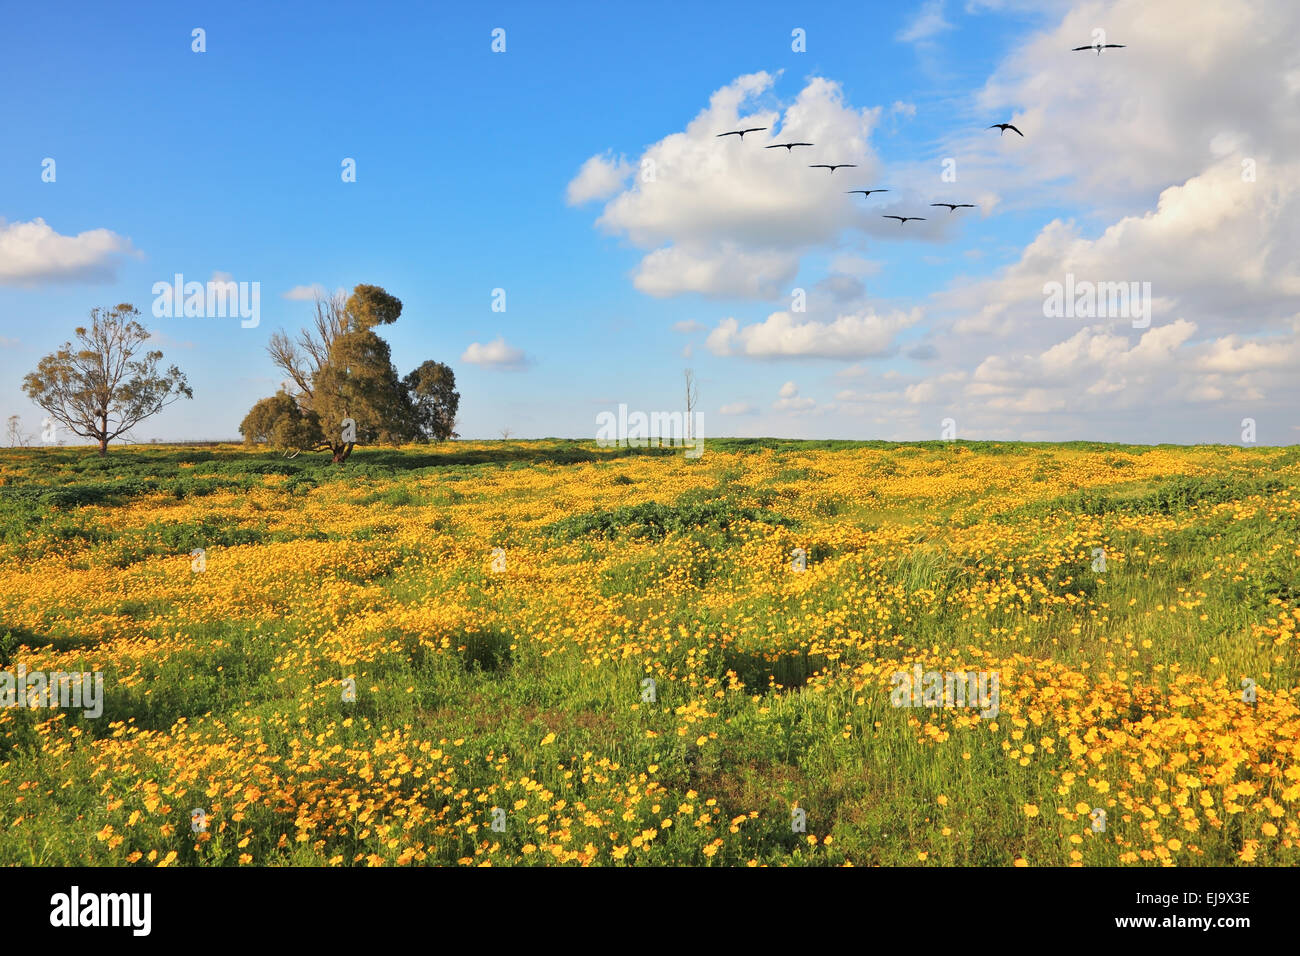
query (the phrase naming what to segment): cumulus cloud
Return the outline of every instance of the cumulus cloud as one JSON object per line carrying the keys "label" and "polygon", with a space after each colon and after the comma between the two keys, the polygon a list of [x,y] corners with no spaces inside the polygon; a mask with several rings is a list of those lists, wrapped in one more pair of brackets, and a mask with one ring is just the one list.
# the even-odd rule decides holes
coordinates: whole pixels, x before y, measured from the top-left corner
{"label": "cumulus cloud", "polygon": [[1256,341],[1244,340],[1235,335],[1229,335],[1214,342],[1199,358],[1198,367],[1211,372],[1237,374],[1267,369],[1300,367],[1300,340],[1295,337],[1273,338]]}
{"label": "cumulus cloud", "polygon": [[[793,103],[774,100],[776,76],[755,73],[723,87],[691,124],[646,149],[654,181],[630,183],[604,205],[598,225],[644,251],[632,281],[654,296],[700,293],[770,300],[788,295],[794,281],[808,288],[809,314],[763,310],[767,318],[718,320],[704,343],[717,356],[759,360],[820,359],[849,363],[900,355],[912,360],[883,371],[871,360],[843,370],[856,387],[836,395],[840,410],[931,438],[949,416],[963,435],[1011,438],[1235,441],[1241,416],[1285,421],[1300,399],[1300,92],[1300,6],[1285,0],[1233,0],[1190,7],[1178,0],[1101,0],[1033,5],[1015,0],[968,0],[967,11],[1028,13],[1036,22],[964,104],[972,121],[938,142],[931,155],[882,170],[869,142],[882,110],[850,107],[832,79],[810,78]],[[917,303],[869,303],[863,285],[878,258],[894,267],[902,246],[870,247],[867,242],[939,241],[1008,211],[1028,218],[1046,209],[1040,226],[1010,247],[1006,233],[990,234],[976,246],[933,257],[929,265],[985,269],[985,275],[955,278]],[[1149,325],[1097,309],[1077,316],[1045,316],[1046,284],[1136,282],[1149,309]],[[774,159],[796,159],[761,147],[795,137],[835,145],[834,153],[801,161],[859,162],[848,178],[790,179]],[[942,4],[925,4],[903,32],[922,50],[947,21]],[[883,222],[880,213],[914,214],[916,202],[977,202],[979,210],[936,211],[927,222]],[[1098,25],[1129,48],[1091,56],[1069,50],[1090,41]],[[887,180],[892,191],[867,203],[841,203],[843,189]],[[826,410],[796,392],[777,398],[778,411]],[[739,141],[714,136],[738,123],[772,128]],[[936,190],[936,163],[955,157],[957,181]],[[1014,121],[1026,137],[984,129],[992,121]],[[825,276],[803,276],[808,261],[828,263]],[[985,261],[1011,263],[990,273]],[[896,103],[886,115],[909,115]]]}
{"label": "cumulus cloud", "polygon": [[[1241,416],[1283,421],[1300,401],[1300,212],[1300,52],[1279,38],[1300,25],[1297,7],[1264,0],[1246,7],[1230,2],[1182,21],[1178,4],[1117,1],[1077,6],[1028,41],[998,69],[976,99],[992,120],[1012,119],[1026,131],[1026,141],[977,132],[942,147],[959,158],[958,182],[983,215],[1010,194],[1021,211],[1050,196],[1053,205],[1072,198],[1103,224],[1059,216],[1042,226],[1009,266],[985,278],[957,280],[924,303],[931,328],[909,356],[926,361],[934,373],[909,375],[885,388],[841,392],[842,407],[883,409],[902,418],[912,408],[918,428],[951,415],[962,434],[1047,439],[1083,437],[1141,440],[1237,440]],[[1098,310],[1076,318],[1044,315],[1046,283],[1078,283],[1149,283],[1150,327]],[[1131,43],[1111,58],[1062,58],[1061,49],[1086,43],[1098,23],[1105,23],[1109,41]],[[1164,65],[1118,59],[1138,48]],[[908,173],[890,175],[907,186]]]}
{"label": "cumulus cloud", "polygon": [[[877,176],[880,164],[869,142],[881,109],[849,106],[837,81],[813,76],[784,108],[757,105],[770,102],[777,76],[762,72],[743,76],[713,93],[707,106],[681,130],[654,143],[630,166],[643,170],[605,204],[596,224],[601,230],[625,238],[646,254],[632,276],[637,289],[658,298],[686,293],[767,300],[786,293],[805,253],[833,242],[845,230],[873,225],[867,207],[844,202],[846,183]],[[607,170],[610,160],[607,156],[590,158],[569,186],[583,193],[595,169]],[[854,163],[857,168],[832,174],[806,168],[815,162]],[[763,148],[792,138],[815,143],[816,147],[788,151]],[[768,127],[741,139],[716,135],[741,125]]]}
{"label": "cumulus cloud", "polygon": [[592,156],[583,164],[575,178],[568,184],[566,198],[569,205],[579,205],[595,200],[607,199],[619,191],[633,171],[631,164],[623,157],[614,158],[611,153],[603,155]]}
{"label": "cumulus cloud", "polygon": [[29,286],[63,281],[110,282],[115,278],[116,268],[123,256],[140,256],[130,240],[103,228],[85,231],[73,236],[59,234],[40,217],[27,222],[6,223],[0,218],[0,285]]}
{"label": "cumulus cloud", "polygon": [[[1049,28],[1029,35],[1006,57],[973,99],[972,107],[988,122],[1014,121],[1026,138],[979,129],[956,134],[944,145],[944,155],[959,157],[959,181],[974,189],[1016,195],[1022,204],[1065,194],[1097,205],[1150,196],[1151,192],[1198,175],[1215,158],[1280,160],[1293,155],[1300,128],[1300,102],[1285,77],[1300,72],[1300,55],[1292,39],[1300,32],[1300,6],[1288,0],[1226,0],[1211,4],[1187,4],[1181,0],[1116,0],[1076,4]],[[1125,43],[1127,48],[1094,55],[1069,51],[1093,41],[1093,30],[1103,26],[1106,42]]]}
{"label": "cumulus cloud", "polygon": [[522,369],[529,364],[524,352],[507,344],[504,337],[500,336],[488,344],[472,343],[461,356],[461,361],[486,367],[513,370]]}
{"label": "cumulus cloud", "polygon": [[767,299],[776,297],[793,279],[798,270],[799,259],[796,254],[773,250],[746,251],[733,243],[714,244],[690,243],[657,250],[645,257],[634,274],[634,285],[638,290],[655,297],[670,297],[686,292],[696,292],[707,296]]}
{"label": "cumulus cloud", "polygon": [[798,387],[794,381],[787,381],[779,391],[779,398],[773,402],[772,408],[777,411],[802,412],[809,411],[816,407],[816,402],[810,398],[800,396]]}
{"label": "cumulus cloud", "polygon": [[909,312],[898,311],[882,315],[872,312],[842,315],[828,323],[783,312],[772,313],[765,321],[741,327],[735,318],[724,319],[708,336],[705,344],[714,354],[723,356],[734,355],[766,359],[796,357],[846,360],[885,355],[893,349],[895,334],[921,320],[920,309]]}
{"label": "cumulus cloud", "polygon": [[963,312],[953,328],[956,332],[1003,335],[1042,334],[1048,319],[1043,318],[1044,286],[1073,276],[1075,282],[1149,282],[1154,321],[1173,312],[1191,316],[1207,331],[1230,332],[1247,316],[1257,330],[1282,323],[1300,307],[1300,162],[1277,168],[1277,177],[1266,183],[1243,181],[1237,164],[1226,159],[1211,166],[1201,174],[1161,192],[1155,209],[1121,218],[1094,239],[1086,238],[1077,224],[1060,220],[1050,221],[1028,245],[1017,262],[992,278],[952,289],[935,297],[940,305]]}

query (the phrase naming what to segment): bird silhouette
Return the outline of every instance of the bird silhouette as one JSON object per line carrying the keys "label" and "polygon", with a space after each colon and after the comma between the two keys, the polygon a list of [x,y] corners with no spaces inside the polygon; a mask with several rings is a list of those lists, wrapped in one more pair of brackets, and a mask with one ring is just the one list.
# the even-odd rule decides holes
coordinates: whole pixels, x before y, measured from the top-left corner
{"label": "bird silhouette", "polygon": [[949,208],[950,213],[954,211],[957,208],[976,208],[975,204],[956,204],[950,203],[939,202],[935,203],[931,203],[930,206],[945,206]]}
{"label": "bird silhouette", "polygon": [[912,220],[925,221],[925,217],[912,217],[892,215],[885,215],[881,218],[888,218],[900,220],[900,226],[907,221]]}
{"label": "bird silhouette", "polygon": [[813,146],[813,143],[801,142],[793,142],[789,143],[785,143],[775,144],[764,147],[766,149],[786,147],[789,155],[792,151],[793,147],[800,146]]}
{"label": "bird silhouette", "polygon": [[736,135],[740,137],[742,141],[745,134],[750,132],[766,130],[766,127],[761,127],[757,128],[751,128],[740,130],[726,132],[722,134],[717,134],[717,137],[723,137],[731,135]]}
{"label": "bird silhouette", "polygon": [[1015,132],[1023,137],[1024,135],[1020,130],[1013,125],[1008,123],[1002,123],[998,124],[995,124],[987,128],[998,128],[1002,131],[999,135],[1004,135],[1005,131],[1009,129]]}
{"label": "bird silhouette", "polygon": [[860,193],[867,197],[871,194],[877,192],[883,192],[890,191],[887,189],[859,189],[857,190],[852,190],[846,191],[846,194]]}
{"label": "bird silhouette", "polygon": [[1096,49],[1098,57],[1102,49],[1107,48],[1123,48],[1127,45],[1119,44],[1099,44],[1087,45],[1071,49],[1076,52]]}
{"label": "bird silhouette", "polygon": [[813,164],[808,168],[827,168],[831,174],[838,168],[855,168],[857,164]]}

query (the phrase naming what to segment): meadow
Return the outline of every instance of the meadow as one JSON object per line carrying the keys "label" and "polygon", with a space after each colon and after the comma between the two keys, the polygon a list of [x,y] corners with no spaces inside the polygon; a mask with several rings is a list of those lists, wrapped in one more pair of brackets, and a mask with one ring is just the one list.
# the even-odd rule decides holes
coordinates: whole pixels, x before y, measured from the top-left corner
{"label": "meadow", "polygon": [[[1293,865],[1300,863],[1300,534],[1300,449],[962,442],[922,443],[712,440],[697,461],[667,449],[600,449],[591,442],[548,440],[359,449],[344,466],[230,447],[117,447],[104,459],[84,449],[7,449],[0,453],[0,669],[103,672],[103,715],[93,719],[74,709],[0,707],[0,863],[24,865],[956,865],[960,866]],[[894,707],[891,676],[919,665],[926,670],[997,673],[1001,697],[995,718],[964,707]]]}

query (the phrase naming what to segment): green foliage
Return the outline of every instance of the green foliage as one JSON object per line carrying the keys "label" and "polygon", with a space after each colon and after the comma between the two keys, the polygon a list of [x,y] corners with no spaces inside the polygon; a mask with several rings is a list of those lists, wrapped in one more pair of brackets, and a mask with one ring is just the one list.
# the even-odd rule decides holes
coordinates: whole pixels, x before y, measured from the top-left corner
{"label": "green foliage", "polygon": [[458,436],[454,428],[460,397],[455,388],[455,378],[453,370],[444,364],[429,359],[403,379],[403,386],[411,404],[419,437],[429,440],[444,441]]}
{"label": "green foliage", "polygon": [[395,322],[402,312],[402,302],[380,287],[366,284],[359,284],[354,289],[346,304],[347,312],[352,321],[352,330],[357,331],[369,331],[374,325],[389,324]]}
{"label": "green foliage", "polygon": [[304,410],[298,402],[282,390],[274,396],[258,401],[238,428],[247,445],[267,443],[280,450],[297,450],[314,448],[324,442],[318,414],[312,409]]}
{"label": "green foliage", "polygon": [[150,333],[134,318],[141,314],[131,304],[123,303],[111,308],[96,308],[91,311],[92,326],[75,328],[76,346],[67,341],[59,350],[40,359],[37,369],[25,376],[22,387],[28,398],[72,434],[97,441],[101,455],[107,454],[107,444],[180,398],[193,398],[185,375],[174,365],[161,372],[158,367],[163,352],[154,349],[140,354],[141,348],[150,340]]}
{"label": "green foliage", "polygon": [[631,538],[661,539],[668,534],[704,529],[735,533],[746,521],[778,526],[791,526],[794,520],[767,509],[742,506],[720,500],[706,503],[669,505],[653,502],[610,509],[601,509],[564,519],[549,526],[551,533],[562,538],[574,539],[586,536],[609,538],[625,535]]}
{"label": "green foliage", "polygon": [[267,344],[270,357],[298,388],[293,396],[283,392],[258,402],[249,412],[240,428],[248,443],[269,443],[280,449],[330,449],[335,463],[347,460],[356,444],[399,444],[422,439],[444,440],[455,436],[454,424],[459,402],[452,370],[444,364],[428,360],[402,380],[392,362],[390,348],[372,329],[395,322],[402,312],[402,302],[378,286],[359,284],[345,301],[341,294],[317,299],[314,329],[303,329],[295,342],[282,332],[275,332]]}
{"label": "green foliage", "polygon": [[1196,477],[1179,475],[1169,478],[1150,491],[1126,496],[1103,490],[1085,490],[1047,503],[1046,508],[1091,515],[1103,515],[1111,513],[1154,514],[1173,515],[1202,503],[1211,504],[1242,500],[1251,496],[1276,492],[1285,487],[1281,481],[1271,478],[1245,478],[1226,476]]}

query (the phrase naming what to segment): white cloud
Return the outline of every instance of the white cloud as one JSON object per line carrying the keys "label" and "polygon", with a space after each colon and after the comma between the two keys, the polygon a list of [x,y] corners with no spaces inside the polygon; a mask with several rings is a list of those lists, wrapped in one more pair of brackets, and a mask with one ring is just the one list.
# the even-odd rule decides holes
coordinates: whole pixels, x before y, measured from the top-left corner
{"label": "white cloud", "polygon": [[569,205],[580,205],[590,201],[606,199],[619,191],[633,171],[633,167],[622,157],[614,158],[610,152],[604,155],[592,156],[583,164],[575,178],[568,184],[566,198]]}
{"label": "white cloud", "polygon": [[325,292],[324,287],[318,284],[302,285],[296,286],[284,293],[283,298],[287,300],[296,301],[313,301],[318,294],[323,295]]}
{"label": "white cloud", "polygon": [[757,414],[757,409],[752,405],[745,402],[736,402],[721,406],[719,410],[720,414],[731,416],[748,415]]}
{"label": "white cloud", "polygon": [[[1234,0],[1190,7],[1178,0],[1108,0],[1034,7],[1019,0],[971,0],[968,9],[1030,15],[1034,22],[966,105],[970,119],[923,160],[892,166],[884,178],[869,141],[882,110],[849,108],[829,79],[810,79],[799,97],[837,119],[826,128],[853,132],[862,143],[859,169],[837,172],[824,197],[807,178],[771,177],[767,158],[799,159],[761,148],[798,134],[794,107],[771,100],[775,77],[758,73],[723,87],[695,121],[645,151],[658,162],[656,183],[633,184],[606,204],[599,225],[645,251],[637,284],[661,296],[681,293],[785,297],[794,281],[807,288],[810,314],[770,313],[763,321],[723,318],[708,334],[705,346],[717,355],[770,360],[818,358],[847,363],[903,353],[913,360],[881,372],[871,360],[844,370],[840,411],[888,423],[882,433],[933,437],[942,418],[955,417],[961,435],[1058,440],[1081,437],[1143,441],[1236,440],[1240,418],[1249,415],[1283,435],[1300,397],[1300,47],[1300,6],[1285,0]],[[960,278],[912,306],[867,304],[861,281],[884,254],[874,239],[929,241],[979,229],[996,214],[1038,215],[1046,207],[1054,217],[1013,248],[1004,234],[990,234],[974,248],[943,250],[942,264],[976,270],[1010,259],[1011,265],[980,278]],[[1128,316],[1046,317],[1044,284],[1076,281],[1150,284],[1150,326],[1134,328]],[[977,202],[979,210],[932,210],[932,221],[899,225],[878,215],[914,213],[916,202]],[[946,11],[934,4],[906,30],[923,50]],[[1124,50],[1073,54],[1100,24]],[[936,188],[934,155],[958,157],[958,182]],[[883,184],[892,192],[843,207],[842,190]],[[827,410],[796,392],[777,399],[778,411]],[[713,136],[741,121],[771,130],[719,141]],[[1026,138],[984,129],[995,120],[1016,122]],[[825,276],[801,274],[807,260],[830,262]]]}
{"label": "white cloud", "polygon": [[461,361],[486,367],[506,369],[521,369],[528,364],[527,358],[522,351],[507,344],[504,337],[500,336],[488,344],[472,343],[461,356]]}
{"label": "white cloud", "polygon": [[1267,339],[1258,341],[1245,341],[1235,335],[1230,335],[1214,342],[1198,361],[1197,366],[1208,371],[1234,374],[1274,368],[1300,367],[1300,340],[1294,338],[1290,340]]}
{"label": "white cloud", "polygon": [[[596,222],[601,230],[624,237],[647,254],[633,274],[637,289],[660,298],[685,293],[767,299],[786,293],[804,254],[830,243],[846,230],[867,226],[876,210],[845,201],[844,190],[875,179],[880,165],[868,142],[881,112],[879,108],[857,109],[846,103],[839,83],[820,77],[810,78],[794,99],[782,108],[750,106],[772,92],[777,76],[759,72],[738,78],[715,92],[706,107],[681,130],[653,143],[631,166],[648,170],[607,202]],[[717,136],[740,125],[768,128],[743,138]],[[833,173],[808,168],[813,163],[852,163],[856,168]],[[816,144],[790,151],[764,147],[793,139]],[[579,188],[591,176],[580,171],[570,188]]]}
{"label": "white cloud", "polygon": [[900,42],[913,43],[929,40],[939,33],[952,28],[952,24],[944,18],[944,0],[926,0],[910,24],[896,36]]}
{"label": "white cloud", "polygon": [[773,402],[772,408],[777,411],[804,412],[809,411],[816,407],[816,402],[812,399],[800,396],[798,387],[794,381],[787,381],[779,391],[779,398]]}
{"label": "white cloud", "polygon": [[774,250],[748,252],[731,243],[715,245],[690,243],[657,250],[644,258],[634,275],[634,285],[638,290],[655,297],[670,297],[686,292],[694,292],[709,296],[766,299],[774,298],[796,275],[799,263],[798,255]]}
{"label": "white cloud", "polygon": [[[1300,67],[1300,56],[1293,39],[1300,31],[1300,6],[1289,0],[1224,0],[1210,4],[1189,4],[1181,0],[1116,0],[1076,4],[1052,26],[1019,41],[974,98],[973,106],[988,122],[1014,121],[1026,138],[976,128],[956,135],[942,148],[945,155],[961,157],[959,180],[970,187],[1017,195],[1022,203],[1071,196],[1096,204],[1147,197],[1153,191],[1198,175],[1215,157],[1283,161],[1294,155],[1300,128],[1300,106],[1283,77]],[[1104,25],[1106,42],[1127,44],[1127,48],[1095,54],[1070,50],[1093,41],[1093,30]]]}
{"label": "white cloud", "polygon": [[716,355],[739,355],[752,358],[809,357],[847,360],[885,355],[893,349],[895,334],[921,320],[920,310],[909,312],[893,312],[883,316],[872,312],[842,315],[829,323],[797,317],[788,312],[774,312],[763,322],[741,327],[735,318],[724,319],[709,335],[705,344]]}
{"label": "white cloud", "polygon": [[12,222],[7,225],[0,218],[0,285],[26,286],[63,281],[106,282],[113,281],[119,259],[124,256],[140,256],[129,240],[103,228],[85,231],[74,236],[60,235],[40,217],[28,222]]}
{"label": "white cloud", "polygon": [[1085,238],[1077,224],[1054,219],[1027,245],[1018,261],[993,278],[955,287],[935,296],[938,306],[960,313],[953,330],[959,333],[1049,337],[1048,325],[1075,320],[1043,318],[1044,284],[1051,282],[1064,283],[1070,274],[1076,282],[1149,282],[1154,323],[1174,313],[1192,318],[1205,332],[1236,332],[1244,318],[1257,330],[1279,326],[1300,308],[1300,162],[1276,168],[1270,182],[1243,182],[1238,165],[1229,158],[1208,167],[1202,174],[1162,191],[1155,209],[1121,218],[1094,239]]}
{"label": "white cloud", "polygon": [[684,334],[692,334],[703,330],[707,327],[700,322],[693,320],[684,320],[674,323],[673,330]]}

